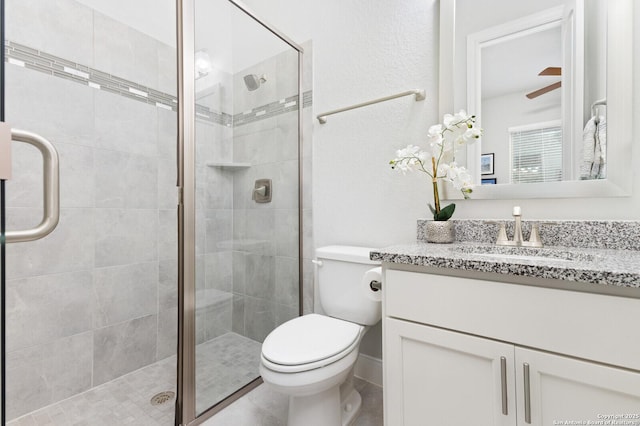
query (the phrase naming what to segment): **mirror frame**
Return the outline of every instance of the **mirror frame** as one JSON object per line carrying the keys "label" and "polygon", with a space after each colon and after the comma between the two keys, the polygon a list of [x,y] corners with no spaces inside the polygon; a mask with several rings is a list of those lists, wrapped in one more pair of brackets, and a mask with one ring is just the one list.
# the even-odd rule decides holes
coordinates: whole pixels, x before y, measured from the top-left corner
{"label": "mirror frame", "polygon": [[[616,166],[607,168],[607,179],[597,180],[578,180],[541,183],[482,185],[475,185],[470,199],[507,199],[624,197],[631,196],[632,184],[632,112],[633,16],[633,0],[607,0],[607,142],[607,162]],[[446,113],[454,112],[454,96],[455,20],[456,0],[440,0],[439,112],[441,117]],[[443,194],[447,199],[457,199],[459,191],[453,191],[445,186]],[[479,152],[478,144],[473,144],[470,151]],[[615,141],[612,147],[611,141]]]}

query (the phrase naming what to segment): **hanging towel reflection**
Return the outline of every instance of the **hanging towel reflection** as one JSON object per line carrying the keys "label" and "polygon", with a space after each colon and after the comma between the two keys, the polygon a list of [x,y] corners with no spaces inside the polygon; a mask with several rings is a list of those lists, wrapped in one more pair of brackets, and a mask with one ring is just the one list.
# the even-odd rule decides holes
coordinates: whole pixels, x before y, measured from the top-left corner
{"label": "hanging towel reflection", "polygon": [[602,179],[606,178],[606,129],[607,125],[605,116],[595,116],[590,118],[584,127],[582,151],[583,151],[582,160],[580,171],[580,179],[584,180],[597,179]]}

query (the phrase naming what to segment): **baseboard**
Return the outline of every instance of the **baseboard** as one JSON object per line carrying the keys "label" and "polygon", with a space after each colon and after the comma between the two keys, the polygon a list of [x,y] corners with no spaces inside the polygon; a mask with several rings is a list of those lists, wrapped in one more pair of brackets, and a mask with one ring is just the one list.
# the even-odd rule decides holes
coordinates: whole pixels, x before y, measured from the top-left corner
{"label": "baseboard", "polygon": [[363,354],[359,354],[355,367],[354,373],[356,377],[379,386],[383,386],[383,375],[382,360]]}

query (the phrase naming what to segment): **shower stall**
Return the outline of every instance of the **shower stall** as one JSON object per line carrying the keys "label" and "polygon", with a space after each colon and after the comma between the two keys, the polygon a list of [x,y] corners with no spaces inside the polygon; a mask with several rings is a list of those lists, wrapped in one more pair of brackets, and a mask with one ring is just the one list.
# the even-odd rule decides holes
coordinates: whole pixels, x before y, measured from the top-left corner
{"label": "shower stall", "polygon": [[[2,417],[7,424],[176,425],[199,424],[260,382],[258,369],[261,342],[274,327],[310,308],[312,294],[303,298],[303,281],[312,286],[302,259],[303,203],[301,182],[303,167],[302,132],[303,107],[310,105],[310,90],[302,91],[303,49],[235,0],[1,0],[3,45],[0,120],[9,124],[0,140],[2,280]],[[59,214],[55,229],[23,239],[20,232],[35,227],[44,215]],[[23,141],[22,133],[48,141],[54,149],[53,159],[43,160],[40,150]]]}

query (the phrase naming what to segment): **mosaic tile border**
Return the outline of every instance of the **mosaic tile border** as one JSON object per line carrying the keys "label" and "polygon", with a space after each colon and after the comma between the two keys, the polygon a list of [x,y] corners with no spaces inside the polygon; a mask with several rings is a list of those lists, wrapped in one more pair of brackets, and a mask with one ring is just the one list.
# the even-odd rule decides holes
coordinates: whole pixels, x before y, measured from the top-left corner
{"label": "mosaic tile border", "polygon": [[[234,127],[247,124],[264,119],[269,118],[298,109],[298,95],[294,95],[253,109],[242,113],[234,114],[233,119]],[[303,92],[303,109],[312,105],[312,91]]]}
{"label": "mosaic tile border", "polygon": [[[94,88],[122,96],[168,110],[177,111],[177,100],[176,96],[153,89],[105,72],[11,41],[7,40],[4,47],[5,51],[5,61],[10,64],[30,69],[53,76],[65,79]],[[289,97],[257,107],[249,111],[233,115],[222,112],[214,111],[204,105],[195,105],[196,119],[231,127],[239,126],[260,120],[272,117],[298,109],[298,95]],[[303,109],[312,105],[312,91],[303,93]]]}

